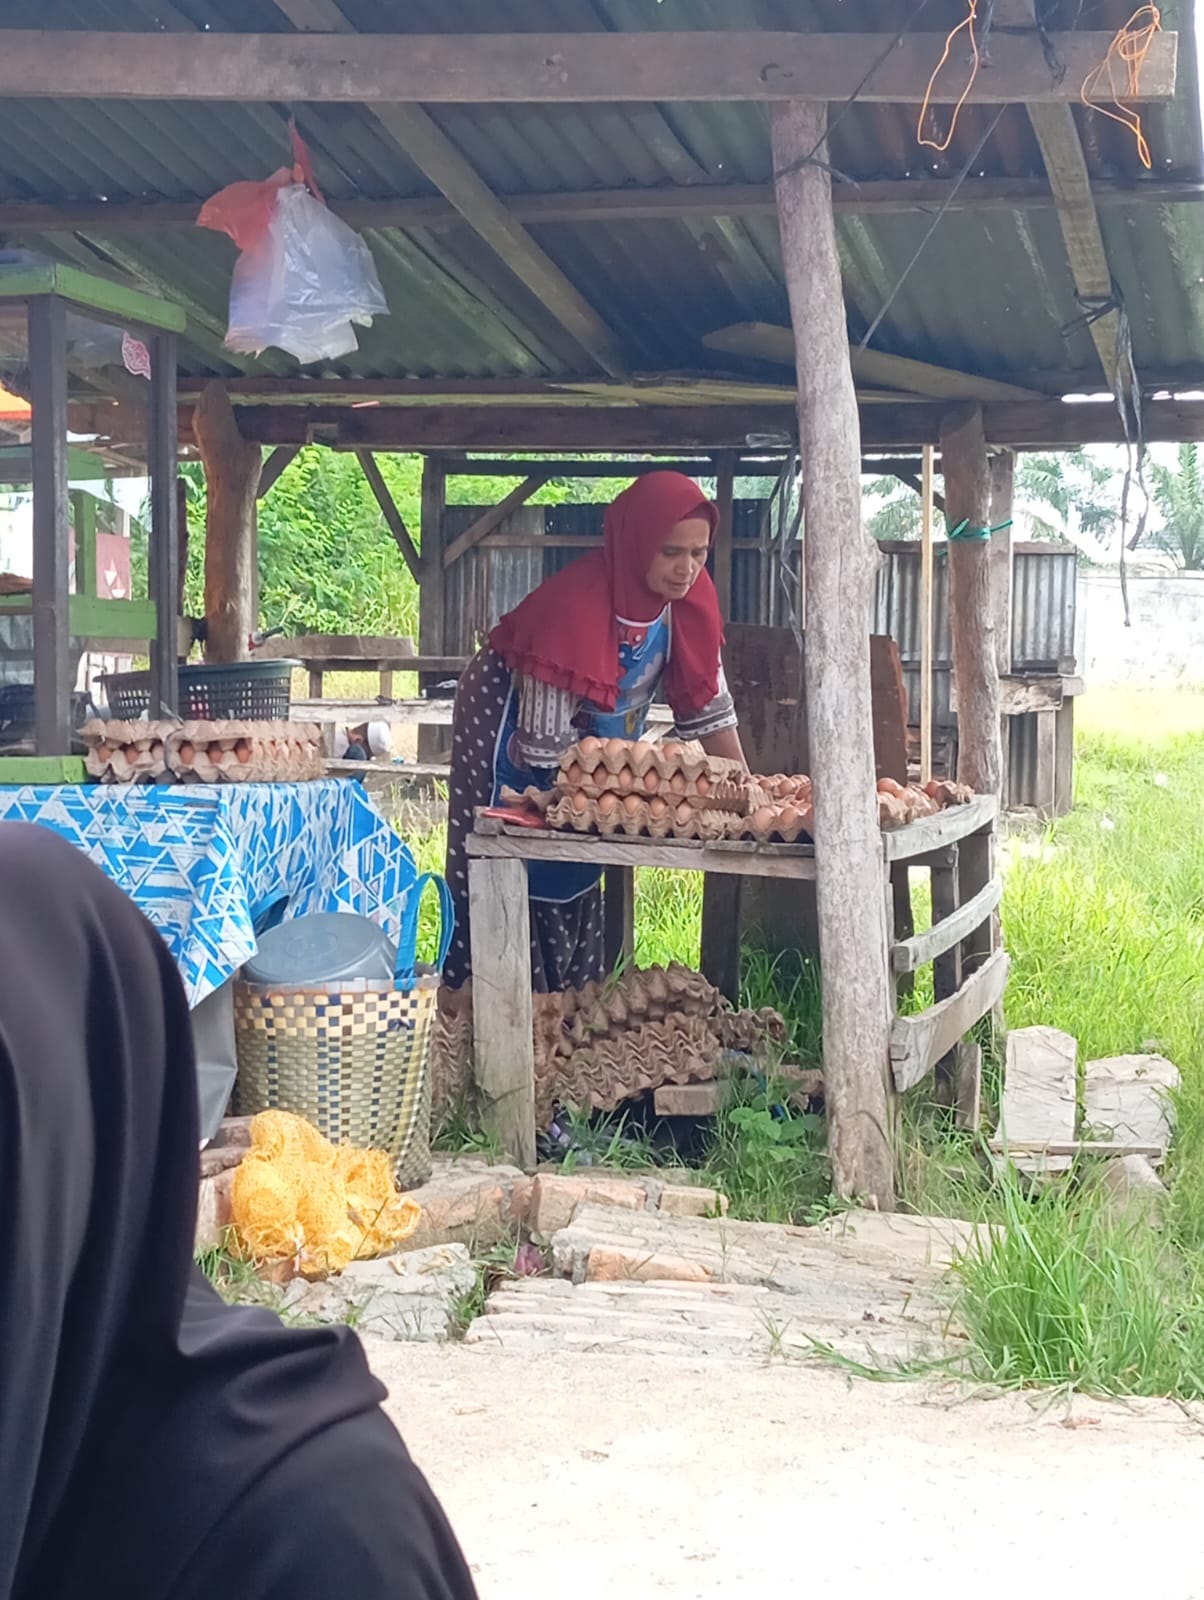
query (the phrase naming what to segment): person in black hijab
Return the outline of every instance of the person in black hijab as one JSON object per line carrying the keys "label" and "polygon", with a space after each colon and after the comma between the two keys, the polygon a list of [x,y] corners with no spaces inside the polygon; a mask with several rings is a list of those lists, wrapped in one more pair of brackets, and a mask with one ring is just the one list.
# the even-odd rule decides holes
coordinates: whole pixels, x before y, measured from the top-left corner
{"label": "person in black hijab", "polygon": [[5,1236],[0,1275],[0,1600],[57,1600],[69,1596],[121,1596],[123,1600],[385,1600],[475,1600],[473,1582],[441,1509],[379,1405],[385,1390],[372,1378],[359,1340],[346,1328],[286,1329],[270,1311],[226,1307],[193,1265],[199,1110],[184,990],[168,950],[131,902],[73,847],[42,827],[0,823],[0,1224]]}

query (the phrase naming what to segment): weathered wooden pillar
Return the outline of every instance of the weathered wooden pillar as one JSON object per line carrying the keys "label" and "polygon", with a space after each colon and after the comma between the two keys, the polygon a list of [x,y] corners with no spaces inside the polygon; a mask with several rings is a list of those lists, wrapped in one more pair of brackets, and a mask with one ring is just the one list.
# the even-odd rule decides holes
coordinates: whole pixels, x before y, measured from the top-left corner
{"label": "weathered wooden pillar", "polygon": [[778,213],[796,349],[801,460],[803,469],[805,598],[805,685],[816,816],[817,898],[822,979],[825,1092],[834,1187],[841,1196],[868,1198],[885,1210],[894,1205],[893,1094],[889,1076],[890,1003],[882,848],[876,806],[869,643],[876,552],[862,526],[859,431],[828,169],[819,164],[826,152],[827,104],[795,101],[774,105],[771,122]]}
{"label": "weathered wooden pillar", "polygon": [[242,438],[225,386],[216,380],[205,387],[194,413],[194,429],[206,475],[205,611],[207,628],[206,659],[219,664],[247,659],[249,637],[255,626],[256,499],[262,466],[261,447]]}
{"label": "weathered wooden pillar", "polygon": [[[1013,528],[999,526],[1012,518],[1015,474],[1015,452],[1001,449],[990,456],[990,524],[1000,530],[991,536],[989,548],[991,599],[995,633],[995,654],[998,672],[1001,678],[1012,672]],[[999,795],[1001,807],[1007,807],[1010,775],[1010,742],[1011,718],[1000,716],[1000,782]]]}
{"label": "weathered wooden pillar", "polygon": [[716,504],[720,515],[714,542],[714,579],[724,623],[732,621],[733,589],[733,521],[735,474],[738,457],[736,451],[721,451],[715,455],[716,486]]}
{"label": "weathered wooden pillar", "polygon": [[[423,465],[420,516],[421,553],[419,605],[419,653],[427,655],[445,654],[445,619],[444,514],[446,502],[446,471],[444,461],[437,456],[426,456]],[[419,761],[436,762],[450,742],[445,730],[437,726],[419,725],[417,751]]]}
{"label": "weathered wooden pillar", "polygon": [[[958,725],[958,779],[980,793],[1000,794],[1002,776],[999,681],[990,540],[979,537],[952,538],[947,551],[954,687]],[[941,444],[947,524],[951,532],[964,522],[970,530],[990,528],[992,511],[991,476],[980,405],[973,405],[949,414],[942,421]]]}

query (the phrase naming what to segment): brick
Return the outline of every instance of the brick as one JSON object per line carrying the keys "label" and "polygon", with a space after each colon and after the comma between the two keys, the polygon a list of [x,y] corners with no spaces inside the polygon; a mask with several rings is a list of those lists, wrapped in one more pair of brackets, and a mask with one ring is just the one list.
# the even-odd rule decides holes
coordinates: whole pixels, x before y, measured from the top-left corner
{"label": "brick", "polygon": [[215,1176],[219,1173],[230,1170],[240,1165],[247,1151],[241,1147],[218,1147],[208,1146],[200,1152],[200,1177],[203,1179]]}
{"label": "brick", "polygon": [[540,1173],[533,1182],[527,1225],[532,1233],[547,1238],[570,1224],[580,1205],[586,1204],[629,1210],[644,1210],[647,1198],[644,1188],[636,1182],[618,1177],[588,1172],[566,1176]]}
{"label": "brick", "polygon": [[251,1124],[254,1118],[248,1117],[229,1117],[223,1119],[216,1134],[211,1141],[208,1148],[222,1148],[233,1147],[249,1149],[251,1144]]}
{"label": "brick", "polygon": [[233,1170],[227,1170],[200,1180],[195,1241],[195,1250],[199,1252],[219,1248],[224,1241],[226,1229],[232,1224],[231,1197]]}
{"label": "brick", "polygon": [[418,1227],[406,1246],[415,1250],[438,1244],[462,1243],[475,1250],[487,1250],[516,1233],[516,1224],[512,1214],[515,1185],[524,1179],[518,1168],[463,1162],[437,1168],[430,1181],[407,1194],[422,1209]]}
{"label": "brick", "polygon": [[666,1215],[682,1217],[704,1217],[725,1216],[728,1211],[728,1198],[711,1188],[690,1185],[670,1186],[663,1188],[660,1199],[659,1210]]}
{"label": "brick", "polygon": [[702,1263],[675,1255],[651,1253],[637,1244],[633,1247],[595,1245],[590,1249],[585,1278],[588,1282],[659,1281],[707,1282],[713,1277],[710,1269]]}

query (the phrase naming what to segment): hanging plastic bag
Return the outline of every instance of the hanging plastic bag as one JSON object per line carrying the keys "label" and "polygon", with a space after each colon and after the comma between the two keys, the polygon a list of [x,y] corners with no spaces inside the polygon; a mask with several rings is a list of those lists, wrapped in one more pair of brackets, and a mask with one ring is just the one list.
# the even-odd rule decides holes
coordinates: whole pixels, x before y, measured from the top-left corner
{"label": "hanging plastic bag", "polygon": [[327,208],[314,180],[306,149],[293,129],[294,167],[281,169],[265,181],[234,183],[211,198],[200,211],[197,224],[229,234],[240,251],[231,282],[229,326],[225,344],[232,351],[257,355],[272,345],[292,354],[302,365],[343,356],[357,349],[356,325],[366,326],[388,310],[371,253],[362,239]]}

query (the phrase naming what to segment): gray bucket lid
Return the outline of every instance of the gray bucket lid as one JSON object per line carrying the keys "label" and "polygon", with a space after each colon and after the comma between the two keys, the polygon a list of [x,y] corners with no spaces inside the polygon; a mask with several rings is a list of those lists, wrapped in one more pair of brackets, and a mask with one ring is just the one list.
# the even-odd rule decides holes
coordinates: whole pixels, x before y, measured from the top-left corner
{"label": "gray bucket lid", "polygon": [[315,913],[288,920],[265,932],[259,939],[257,952],[244,966],[244,978],[254,984],[311,984],[347,978],[382,980],[393,977],[396,957],[395,947],[381,928],[367,918],[349,913]]}

